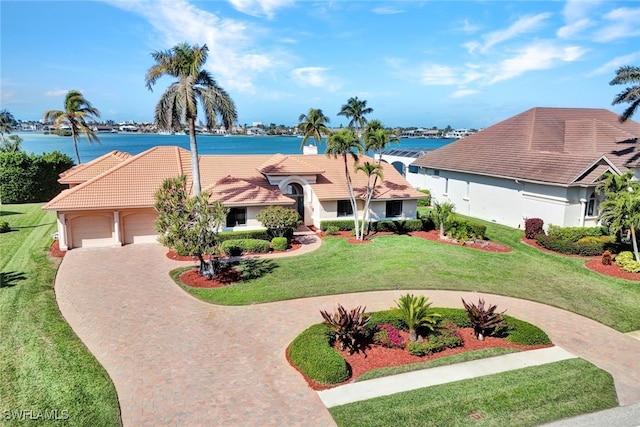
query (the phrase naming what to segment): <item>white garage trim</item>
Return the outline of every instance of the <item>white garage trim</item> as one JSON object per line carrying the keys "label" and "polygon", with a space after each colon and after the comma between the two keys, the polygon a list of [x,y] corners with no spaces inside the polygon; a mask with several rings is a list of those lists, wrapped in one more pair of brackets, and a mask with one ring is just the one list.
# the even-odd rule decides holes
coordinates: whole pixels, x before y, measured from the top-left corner
{"label": "white garage trim", "polygon": [[71,244],[70,248],[89,247],[99,247],[110,246],[114,244],[113,223],[113,215],[109,213],[88,213],[75,216],[67,216],[69,241]]}

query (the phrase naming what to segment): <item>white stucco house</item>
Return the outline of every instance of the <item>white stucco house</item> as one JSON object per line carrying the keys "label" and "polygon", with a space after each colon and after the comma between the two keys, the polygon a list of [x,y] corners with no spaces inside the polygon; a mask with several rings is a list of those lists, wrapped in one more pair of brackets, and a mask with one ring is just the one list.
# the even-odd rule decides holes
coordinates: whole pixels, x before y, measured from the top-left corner
{"label": "white stucco house", "polygon": [[[158,213],[154,209],[155,194],[164,179],[186,175],[188,188],[192,187],[190,151],[177,147],[164,146],[153,148],[134,156],[115,151],[85,164],[79,165],[62,174],[59,181],[70,186],[42,208],[56,212],[60,248],[64,250],[74,248],[156,242],[158,234],[154,229]],[[224,230],[243,230],[262,227],[256,217],[261,210],[270,205],[283,205],[297,210],[305,225],[313,225],[319,228],[321,221],[328,219],[354,219],[345,178],[343,160],[322,155],[203,155],[199,157],[202,190],[212,192],[211,200],[221,200],[230,210]],[[372,220],[417,218],[417,200],[425,196],[409,184],[391,165],[383,164],[384,179],[379,183],[370,207]],[[367,179],[363,173],[357,173],[350,158],[348,163],[359,207],[358,216],[363,217],[364,195]],[[361,162],[374,160],[364,157]]]}
{"label": "white stucco house", "polygon": [[533,108],[469,136],[423,155],[413,162],[406,175],[407,180],[417,189],[429,189],[435,201],[455,203],[455,212],[521,229],[526,218],[542,218],[546,226],[552,224],[562,226],[593,226],[598,224],[598,196],[594,190],[599,179],[607,172],[618,174],[630,169],[640,176],[640,152],[638,142],[640,135],[640,123],[630,120],[621,124],[617,114],[604,109],[562,108]]}

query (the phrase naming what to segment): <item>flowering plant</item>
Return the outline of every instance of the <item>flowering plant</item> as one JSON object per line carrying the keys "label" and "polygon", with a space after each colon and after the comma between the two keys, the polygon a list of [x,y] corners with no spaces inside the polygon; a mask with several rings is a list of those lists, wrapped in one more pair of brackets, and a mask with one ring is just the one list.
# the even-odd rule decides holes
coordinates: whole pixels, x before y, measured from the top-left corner
{"label": "flowering plant", "polygon": [[381,345],[388,348],[404,348],[405,344],[404,340],[400,335],[399,330],[390,324],[378,324],[377,327],[377,331],[374,335],[374,343]]}

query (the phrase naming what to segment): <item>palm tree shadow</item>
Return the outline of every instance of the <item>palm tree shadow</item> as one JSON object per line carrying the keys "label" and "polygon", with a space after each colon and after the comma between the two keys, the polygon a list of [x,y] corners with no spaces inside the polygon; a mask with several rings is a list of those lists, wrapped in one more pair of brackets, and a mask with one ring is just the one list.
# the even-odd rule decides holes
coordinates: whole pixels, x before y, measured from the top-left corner
{"label": "palm tree shadow", "polygon": [[0,272],[0,288],[7,287],[12,287],[18,284],[18,282],[25,280],[27,278],[25,274],[20,272]]}
{"label": "palm tree shadow", "polygon": [[259,278],[263,276],[272,272],[277,266],[273,261],[266,259],[251,258],[241,261],[238,268],[242,273],[242,280],[250,280]]}

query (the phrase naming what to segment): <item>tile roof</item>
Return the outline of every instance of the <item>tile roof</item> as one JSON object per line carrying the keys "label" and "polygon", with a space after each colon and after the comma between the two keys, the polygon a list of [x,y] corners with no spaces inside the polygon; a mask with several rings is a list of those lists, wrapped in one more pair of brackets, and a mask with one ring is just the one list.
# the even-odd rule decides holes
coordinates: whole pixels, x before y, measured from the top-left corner
{"label": "tile roof", "polygon": [[[292,200],[282,194],[277,186],[269,184],[267,179],[259,170],[269,170],[273,163],[281,165],[292,174],[317,174],[316,183],[310,184],[317,197],[321,200],[348,199],[348,193],[344,176],[344,164],[341,158],[333,158],[323,155],[204,155],[199,157],[202,189],[212,191],[212,198],[221,198],[228,206],[275,204],[289,204]],[[187,184],[190,191],[192,186],[190,152],[179,147],[163,146],[153,148],[130,158],[97,176],[71,189],[64,191],[45,205],[44,209],[55,210],[116,209],[153,206],[155,193],[165,178],[187,175]],[[397,199],[420,198],[425,196],[413,188],[391,165],[383,163],[384,180],[380,183],[377,199]],[[367,177],[361,172],[356,173],[351,158],[348,162],[356,192],[362,197]],[[361,162],[374,160],[364,156]],[[300,168],[309,164],[307,169]]]}
{"label": "tile roof", "polygon": [[640,151],[636,143],[640,135],[640,124],[631,120],[620,124],[618,115],[605,109],[562,108],[533,108],[481,131],[426,154],[414,161],[413,165],[436,169],[455,171],[566,185],[585,184],[585,173],[591,177],[590,170],[597,164],[604,165],[609,164],[620,170],[640,164]]}
{"label": "tile roof", "polygon": [[87,163],[77,165],[62,173],[58,181],[62,184],[78,184],[84,182],[109,170],[131,157],[131,154],[115,150],[108,153]]}
{"label": "tile roof", "polygon": [[276,154],[257,168],[258,171],[266,175],[301,175],[320,174],[324,172],[324,170],[306,162],[302,159],[297,159],[290,156],[286,156],[282,154]]}

